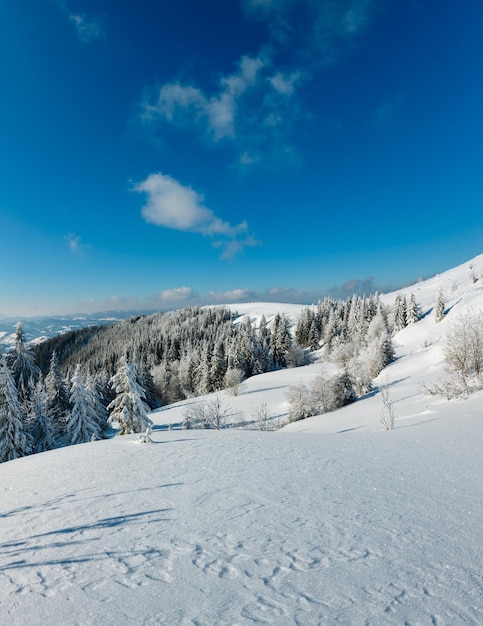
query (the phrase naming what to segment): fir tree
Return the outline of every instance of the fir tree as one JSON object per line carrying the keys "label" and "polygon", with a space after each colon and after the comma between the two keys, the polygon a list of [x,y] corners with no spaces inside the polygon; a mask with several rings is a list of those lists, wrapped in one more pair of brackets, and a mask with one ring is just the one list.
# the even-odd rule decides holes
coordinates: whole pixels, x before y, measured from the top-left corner
{"label": "fir tree", "polygon": [[412,324],[418,322],[421,316],[420,309],[416,301],[414,293],[411,293],[407,308],[407,316],[406,314],[408,324]]}
{"label": "fir tree", "polygon": [[438,323],[443,320],[443,319],[445,315],[445,304],[442,291],[441,292],[441,288],[438,293],[437,299],[434,311],[435,321],[437,323]]}
{"label": "fir tree", "polygon": [[148,416],[149,407],[144,401],[145,396],[144,391],[138,383],[135,367],[127,361],[127,357],[123,356],[120,361],[118,372],[112,377],[110,382],[112,387],[116,393],[115,399],[111,402],[107,408],[110,412],[109,421],[111,425],[117,422],[120,429],[119,435],[145,432],[148,427],[152,426],[152,422]]}
{"label": "fir tree", "polygon": [[107,432],[109,427],[107,410],[103,402],[99,384],[95,377],[89,374],[86,378],[86,383],[87,401],[89,405],[91,413],[98,428],[98,435],[101,436]]}
{"label": "fir tree", "polygon": [[348,370],[344,370],[342,373],[334,378],[332,386],[333,400],[333,404],[334,408],[342,407],[355,401],[357,398],[354,388],[354,381]]}
{"label": "fir tree", "polygon": [[31,450],[31,439],[26,431],[26,427],[17,389],[14,382],[13,377],[3,356],[0,358],[0,462],[11,460],[29,454]]}
{"label": "fir tree", "polygon": [[81,367],[79,363],[75,369],[72,381],[70,400],[72,407],[69,419],[66,425],[66,433],[69,443],[73,444],[86,443],[99,436],[99,427],[96,421],[96,416],[94,412],[91,399],[91,395],[86,388],[85,381],[81,371]]}
{"label": "fir tree", "polygon": [[8,356],[8,364],[16,387],[18,392],[19,399],[24,410],[27,410],[29,401],[33,390],[39,378],[40,370],[35,363],[35,357],[33,352],[26,346],[22,322],[17,322],[15,344],[12,351]]}
{"label": "fir tree", "polygon": [[393,327],[394,333],[398,332],[407,326],[406,307],[406,298],[398,294],[395,300],[393,310],[393,321],[394,319]]}
{"label": "fir tree", "polygon": [[48,410],[57,438],[61,438],[64,433],[69,414],[70,406],[69,396],[65,380],[60,370],[58,355],[55,350],[52,354],[48,373],[45,379],[45,385],[48,397]]}
{"label": "fir tree", "polygon": [[32,395],[31,406],[29,414],[31,434],[33,442],[32,453],[38,453],[54,449],[56,446],[55,430],[50,417],[48,408],[49,402],[48,394],[41,380],[39,380]]}

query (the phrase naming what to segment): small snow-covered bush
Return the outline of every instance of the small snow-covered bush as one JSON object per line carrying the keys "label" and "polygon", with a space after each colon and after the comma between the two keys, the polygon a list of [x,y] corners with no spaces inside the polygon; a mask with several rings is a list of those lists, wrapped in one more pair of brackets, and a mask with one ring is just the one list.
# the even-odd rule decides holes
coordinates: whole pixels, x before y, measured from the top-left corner
{"label": "small snow-covered bush", "polygon": [[390,399],[389,394],[388,383],[386,382],[385,386],[381,388],[381,395],[382,403],[380,419],[380,425],[382,429],[386,430],[390,430],[394,429],[394,425],[395,413],[392,400]]}
{"label": "small snow-covered bush", "polygon": [[137,443],[152,443],[151,432],[152,434],[152,428],[148,427],[145,432],[146,433],[141,434],[136,440]]}
{"label": "small snow-covered bush", "polygon": [[208,400],[204,399],[192,403],[188,405],[184,413],[184,417],[182,425],[183,429],[214,429],[221,430],[227,426],[227,419],[231,412],[229,407],[223,403],[219,394],[217,394]]}
{"label": "small snow-covered bush", "polygon": [[239,388],[244,378],[244,372],[239,368],[229,368],[226,372],[224,376],[224,383],[226,388],[231,392],[233,396],[237,396],[239,393]]}

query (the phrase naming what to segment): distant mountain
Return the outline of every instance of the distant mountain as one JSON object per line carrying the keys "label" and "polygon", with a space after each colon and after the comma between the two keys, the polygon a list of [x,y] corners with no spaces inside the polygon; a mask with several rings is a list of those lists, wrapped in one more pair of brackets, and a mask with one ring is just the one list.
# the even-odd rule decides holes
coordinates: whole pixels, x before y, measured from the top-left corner
{"label": "distant mountain", "polygon": [[7,349],[14,344],[15,338],[16,324],[22,320],[26,341],[35,345],[46,339],[51,338],[69,331],[82,329],[88,327],[100,325],[109,325],[133,317],[141,315],[149,315],[155,311],[135,311],[115,310],[95,313],[89,315],[83,314],[23,318],[16,317],[9,317],[0,315],[0,345]]}

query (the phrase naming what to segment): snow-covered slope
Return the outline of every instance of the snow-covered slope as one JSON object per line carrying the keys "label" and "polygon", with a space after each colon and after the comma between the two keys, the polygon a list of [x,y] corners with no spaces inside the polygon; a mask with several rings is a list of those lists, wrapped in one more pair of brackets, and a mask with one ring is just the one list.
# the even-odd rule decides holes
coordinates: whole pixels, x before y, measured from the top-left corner
{"label": "snow-covered slope", "polygon": [[53,624],[73,625],[238,624],[482,624],[481,419],[481,397],[467,402],[455,413],[387,433],[353,431],[330,435],[289,433],[154,431],[154,444],[136,444],[134,436],[64,449],[0,465],[2,537],[0,560],[0,607],[3,623],[12,625]]}
{"label": "snow-covered slope", "polygon": [[[153,413],[153,444],[138,444],[135,435],[67,448],[0,464],[0,624],[135,625],[320,624],[384,624],[433,625],[483,624],[483,508],[483,391],[458,401],[423,395],[420,380],[430,382],[442,372],[443,339],[458,316],[468,310],[483,311],[483,256],[472,261],[476,283],[467,264],[406,290],[414,291],[426,317],[396,335],[397,360],[382,372],[376,383],[388,384],[396,415],[396,428],[389,432],[379,429],[381,402],[378,390],[344,409],[298,422],[276,432],[258,432],[242,428],[220,432],[168,430],[168,424],[179,424],[189,400]],[[266,374],[245,381],[236,397],[222,391],[220,397],[234,421],[243,426],[264,402],[274,420],[286,416],[288,387],[299,380],[310,381],[323,365],[316,365]],[[447,305],[447,316],[437,325],[430,313],[441,286]],[[255,319],[270,311],[257,303],[239,312]],[[390,303],[396,293],[383,296]]]}

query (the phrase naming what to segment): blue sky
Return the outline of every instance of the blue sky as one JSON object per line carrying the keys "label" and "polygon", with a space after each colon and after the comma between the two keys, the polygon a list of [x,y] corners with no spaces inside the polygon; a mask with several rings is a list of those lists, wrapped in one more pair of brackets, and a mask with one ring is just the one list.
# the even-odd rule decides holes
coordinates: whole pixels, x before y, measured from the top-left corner
{"label": "blue sky", "polygon": [[0,313],[20,316],[127,308],[167,308],[195,303],[265,300],[312,302],[327,293],[343,296],[358,291],[386,290],[444,270],[483,252],[483,38],[483,4],[478,0],[407,0],[179,0],[175,3],[149,0],[3,0],[0,6],[0,160]]}

